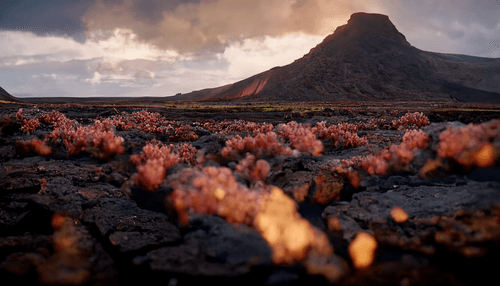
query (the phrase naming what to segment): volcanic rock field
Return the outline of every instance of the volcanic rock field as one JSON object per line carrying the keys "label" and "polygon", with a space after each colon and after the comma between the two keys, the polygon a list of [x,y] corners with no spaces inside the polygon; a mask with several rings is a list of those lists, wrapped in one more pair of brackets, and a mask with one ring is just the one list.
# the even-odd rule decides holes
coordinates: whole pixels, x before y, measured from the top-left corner
{"label": "volcanic rock field", "polygon": [[496,260],[500,253],[500,119],[498,106],[443,103],[362,103],[358,102],[277,104],[257,103],[216,105],[185,103],[101,102],[97,104],[36,104],[2,101],[0,111],[0,272],[2,284],[51,285],[190,285],[206,283],[256,285],[499,285]]}

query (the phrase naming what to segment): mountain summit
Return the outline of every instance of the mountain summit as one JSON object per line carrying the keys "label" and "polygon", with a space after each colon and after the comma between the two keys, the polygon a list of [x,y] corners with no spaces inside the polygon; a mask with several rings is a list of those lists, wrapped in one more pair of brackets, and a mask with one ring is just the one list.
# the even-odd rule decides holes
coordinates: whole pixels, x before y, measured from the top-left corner
{"label": "mountain summit", "polygon": [[334,32],[334,33],[325,38],[321,46],[333,50],[345,52],[352,51],[351,48],[364,48],[364,49],[383,46],[402,46],[410,47],[410,44],[406,40],[405,36],[399,32],[386,15],[378,14],[356,13],[351,16],[346,25],[339,26]]}
{"label": "mountain summit", "polygon": [[303,57],[286,66],[276,67],[241,81],[221,87],[202,90],[174,96],[168,99],[203,101],[341,101],[364,100],[405,101],[433,101],[500,102],[500,59],[484,58],[462,55],[444,54],[422,51],[410,45],[404,35],[400,33],[385,14],[356,13],[351,15],[347,24],[340,26],[330,35]]}

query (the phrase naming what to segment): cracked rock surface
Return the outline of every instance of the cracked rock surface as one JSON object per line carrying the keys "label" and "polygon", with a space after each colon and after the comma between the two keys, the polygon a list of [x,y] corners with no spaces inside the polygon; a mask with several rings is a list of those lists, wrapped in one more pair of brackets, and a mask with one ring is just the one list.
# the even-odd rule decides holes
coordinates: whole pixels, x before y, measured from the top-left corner
{"label": "cracked rock surface", "polygon": [[[359,136],[370,135],[370,144],[363,147],[344,149],[324,140],[324,156],[266,157],[271,169],[263,183],[281,188],[288,197],[295,198],[299,188],[307,185],[308,194],[297,204],[300,215],[328,236],[335,253],[328,256],[309,256],[306,261],[289,265],[274,265],[270,245],[253,226],[229,223],[221,217],[190,213],[188,226],[179,222],[167,199],[173,190],[168,178],[190,166],[179,164],[169,169],[167,177],[155,191],[149,192],[131,183],[137,168],[129,162],[130,155],[139,153],[146,141],[156,140],[171,144],[168,134],[148,133],[137,129],[115,131],[116,135],[124,138],[126,150],[106,161],[98,160],[86,153],[67,157],[62,148],[47,156],[19,154],[16,141],[44,137],[51,130],[42,128],[31,134],[22,133],[19,123],[3,122],[0,131],[0,276],[3,285],[25,284],[32,285],[187,285],[206,283],[257,285],[500,285],[495,262],[500,254],[500,166],[469,169],[457,166],[432,178],[421,177],[417,172],[430,156],[428,150],[417,153],[407,170],[383,175],[363,175],[357,189],[323,167],[358,156],[367,155],[399,142],[404,132],[385,128],[358,131]],[[196,127],[197,138],[189,143],[206,156],[218,154],[232,134],[217,134],[202,127],[206,120],[244,120],[277,124],[293,120],[300,123],[333,122],[363,122],[374,116],[384,118],[389,122],[398,116],[390,114],[393,106],[375,105],[370,108],[351,106],[351,111],[333,107],[323,111],[300,114],[289,112],[255,112],[250,108],[239,112],[209,112],[151,107],[147,109]],[[497,113],[440,112],[424,110],[433,123],[422,129],[431,137],[430,148],[436,148],[439,135],[449,126],[464,126],[499,118]],[[378,243],[374,263],[366,269],[355,269],[347,248],[360,232],[370,233]],[[113,108],[96,106],[84,107],[60,105],[57,109],[69,118],[82,118],[83,122],[90,123],[99,116],[111,116]],[[36,114],[30,106],[0,103],[0,117],[6,115],[14,117],[19,107]],[[327,203],[317,203],[316,195],[325,190],[322,181],[339,195]],[[205,166],[229,167],[235,174],[237,160],[204,161]],[[395,206],[402,208],[409,216],[404,222],[396,222],[390,214]],[[53,107],[41,105],[38,112],[49,112]],[[124,106],[119,111],[133,112],[140,109]],[[250,184],[244,178],[236,176],[239,184]],[[418,108],[410,104],[403,109]]]}

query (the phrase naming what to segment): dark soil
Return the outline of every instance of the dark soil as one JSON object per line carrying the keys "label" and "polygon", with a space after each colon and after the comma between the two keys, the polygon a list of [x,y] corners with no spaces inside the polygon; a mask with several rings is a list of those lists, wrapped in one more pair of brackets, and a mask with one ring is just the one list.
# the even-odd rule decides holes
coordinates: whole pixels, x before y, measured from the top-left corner
{"label": "dark soil", "polygon": [[[128,182],[137,169],[128,160],[131,154],[137,154],[145,143],[154,139],[170,144],[168,135],[137,130],[115,131],[116,135],[125,138],[125,153],[101,162],[84,152],[75,157],[68,157],[62,147],[47,156],[21,154],[15,145],[18,140],[41,139],[53,129],[45,126],[28,135],[21,131],[19,122],[7,120],[5,116],[13,118],[20,107],[25,114],[34,116],[56,110],[83,125],[91,124],[95,118],[105,118],[125,111],[129,113],[145,109],[196,128],[198,139],[190,143],[199,150],[215,154],[221,150],[229,136],[210,132],[196,123],[242,120],[276,124],[292,121],[314,124],[321,121],[358,123],[378,119],[385,120],[375,130],[359,130],[357,135],[369,137],[369,144],[363,147],[346,149],[324,142],[324,156],[275,157],[266,159],[271,166],[271,172],[263,183],[277,186],[293,197],[293,187],[305,182],[313,186],[322,166],[345,159],[371,154],[392,144],[399,144],[404,132],[388,128],[391,122],[408,112],[422,111],[432,123],[422,129],[435,139],[448,126],[462,126],[500,119],[500,108],[490,105],[476,105],[405,103],[343,103],[312,112],[261,112],[249,105],[219,110],[200,107],[193,109],[164,108],[157,102],[137,102],[105,103],[80,105],[56,104],[0,104],[1,129],[0,134],[0,277],[3,285],[20,284],[39,285],[188,285],[212,283],[232,285],[324,285],[329,283],[343,285],[500,285],[497,260],[500,254],[500,166],[478,169],[452,168],[431,178],[424,178],[411,171],[392,173],[388,175],[364,175],[357,189],[346,182],[339,199],[324,205],[307,202],[299,204],[299,213],[312,224],[327,234],[335,252],[318,268],[336,269],[335,279],[329,281],[324,274],[314,274],[301,263],[285,266],[272,265],[271,248],[255,229],[244,225],[232,225],[218,216],[192,215],[189,226],[182,226],[162,200],[173,190],[165,183],[152,194]],[[355,269],[346,248],[360,231],[372,234],[378,242],[375,262],[366,269]],[[394,205],[402,208],[410,215],[407,221],[397,224],[388,213]],[[203,163],[234,168],[237,162],[220,161]],[[326,223],[333,218],[340,222],[341,230],[333,231]],[[425,155],[422,151],[410,164],[416,167]],[[169,169],[169,177],[185,167],[180,165]]]}

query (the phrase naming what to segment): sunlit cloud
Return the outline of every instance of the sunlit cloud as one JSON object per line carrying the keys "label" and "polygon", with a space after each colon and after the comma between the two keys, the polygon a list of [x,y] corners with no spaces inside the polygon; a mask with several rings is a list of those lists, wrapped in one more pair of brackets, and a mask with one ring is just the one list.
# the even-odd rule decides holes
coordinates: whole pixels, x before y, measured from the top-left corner
{"label": "sunlit cloud", "polygon": [[8,31],[0,31],[0,40],[2,44],[0,48],[1,59],[5,57],[8,58],[16,57],[30,58],[17,60],[13,65],[18,65],[36,62],[40,63],[44,62],[53,61],[65,62],[71,60],[87,60],[95,58],[102,58],[112,62],[116,62],[122,60],[130,60],[141,59],[155,61],[173,61],[185,58],[172,50],[162,50],[150,44],[140,42],[132,31],[116,28],[107,39],[97,39],[97,36],[93,37],[92,34],[99,34],[99,31],[93,31],[89,40],[84,43],[79,43],[70,38],[59,36],[38,36],[30,32]]}
{"label": "sunlit cloud", "polygon": [[100,73],[98,72],[94,72],[94,76],[92,78],[86,79],[84,80],[87,82],[91,83],[93,85],[99,84],[101,83],[101,79],[102,77]]}
{"label": "sunlit cloud", "polygon": [[308,53],[310,49],[318,44],[323,40],[324,36],[316,36],[301,34],[291,34],[281,37],[272,37],[268,36],[261,38],[254,38],[246,39],[240,42],[235,42],[228,46],[220,57],[229,63],[228,74],[231,79],[240,79],[267,70],[276,66],[280,66],[288,64]]}

